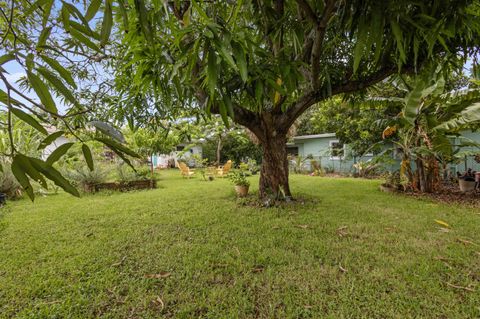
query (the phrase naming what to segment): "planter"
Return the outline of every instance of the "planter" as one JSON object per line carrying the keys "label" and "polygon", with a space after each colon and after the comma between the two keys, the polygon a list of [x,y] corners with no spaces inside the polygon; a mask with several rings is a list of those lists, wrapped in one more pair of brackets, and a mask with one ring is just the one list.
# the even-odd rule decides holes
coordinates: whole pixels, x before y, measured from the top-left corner
{"label": "planter", "polygon": [[380,186],[380,190],[384,192],[390,193],[394,193],[398,191],[398,189],[397,188],[390,185],[385,184],[381,184]]}
{"label": "planter", "polygon": [[128,191],[130,190],[151,189],[156,188],[156,180],[137,180],[139,181],[119,182],[102,183],[92,184],[85,184],[84,187],[85,192],[93,193],[102,190]]}
{"label": "planter", "polygon": [[235,185],[235,190],[237,194],[238,197],[243,197],[247,196],[249,188],[249,186],[237,185]]}
{"label": "planter", "polygon": [[467,181],[460,179],[459,180],[459,187],[461,192],[465,192],[472,191],[475,189],[475,182],[473,181]]}

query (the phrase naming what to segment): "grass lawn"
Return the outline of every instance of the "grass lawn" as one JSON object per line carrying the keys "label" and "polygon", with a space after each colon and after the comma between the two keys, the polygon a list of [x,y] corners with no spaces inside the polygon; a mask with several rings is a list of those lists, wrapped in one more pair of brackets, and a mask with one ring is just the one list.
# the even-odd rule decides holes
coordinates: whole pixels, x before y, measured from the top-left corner
{"label": "grass lawn", "polygon": [[[11,203],[1,211],[0,224],[0,317],[39,318],[87,318],[91,317],[124,318],[176,317],[185,318],[480,318],[480,214],[478,210],[436,203],[378,192],[379,180],[333,179],[294,175],[290,177],[294,194],[300,194],[309,201],[282,208],[260,209],[236,203],[232,184],[227,180],[203,181],[199,178],[183,181],[176,170],[161,173],[158,190],[90,195],[79,199],[63,194],[40,198],[33,204],[25,200]],[[443,230],[435,219],[447,222],[452,228]],[[256,191],[257,177],[252,177],[252,189]]]}

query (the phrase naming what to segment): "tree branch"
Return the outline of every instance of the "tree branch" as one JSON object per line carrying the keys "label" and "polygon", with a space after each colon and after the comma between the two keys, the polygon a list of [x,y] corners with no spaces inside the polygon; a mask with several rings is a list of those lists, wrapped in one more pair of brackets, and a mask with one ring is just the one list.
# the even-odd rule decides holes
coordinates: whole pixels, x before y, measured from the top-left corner
{"label": "tree branch", "polygon": [[317,25],[319,20],[317,15],[316,15],[314,11],[306,0],[298,0],[296,1],[298,5],[306,14],[310,21],[314,23],[314,25]]}
{"label": "tree branch", "polygon": [[349,80],[345,79],[332,87],[331,95],[324,95],[326,90],[322,88],[308,92],[294,103],[291,107],[288,108],[281,118],[281,126],[288,129],[300,115],[308,109],[312,105],[335,95],[345,93],[350,93],[367,88],[381,81],[394,73],[399,69],[393,64],[392,66],[386,66],[381,68],[364,79],[356,80]]}
{"label": "tree branch", "polygon": [[312,77],[313,82],[313,86],[315,90],[319,88],[320,83],[319,79],[320,57],[327,27],[329,21],[333,13],[335,7],[336,1],[334,0],[327,0],[324,9],[322,16],[317,24],[315,32],[315,39],[313,45],[311,57]]}

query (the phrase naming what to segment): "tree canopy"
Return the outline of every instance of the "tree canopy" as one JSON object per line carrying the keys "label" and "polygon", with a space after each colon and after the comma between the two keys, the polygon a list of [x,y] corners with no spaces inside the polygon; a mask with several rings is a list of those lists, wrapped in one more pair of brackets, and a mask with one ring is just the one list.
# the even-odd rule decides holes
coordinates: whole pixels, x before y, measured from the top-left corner
{"label": "tree canopy", "polygon": [[[270,191],[290,197],[285,146],[287,132],[296,119],[311,106],[334,96],[359,92],[394,74],[418,72],[424,64],[440,62],[451,67],[461,67],[468,57],[476,54],[480,40],[479,0],[440,0],[420,2],[402,0],[376,1],[359,0],[335,1],[284,0],[198,1],[93,0],[84,6],[66,1],[39,0],[32,4],[25,0],[11,0],[1,6],[2,45],[4,49],[0,64],[15,60],[27,73],[26,85],[34,90],[40,101],[33,100],[10,83],[1,69],[0,76],[7,90],[1,92],[1,102],[7,107],[10,117],[14,112],[35,127],[38,120],[62,125],[73,135],[77,135],[73,128],[82,127],[92,111],[88,106],[88,95],[73,94],[81,81],[92,80],[96,89],[102,85],[93,65],[99,63],[115,76],[114,81],[108,84],[114,94],[110,104],[114,114],[129,122],[146,115],[155,119],[147,121],[162,126],[162,120],[173,117],[181,111],[198,117],[220,114],[225,123],[232,121],[248,128],[258,139],[264,151],[260,182],[260,196]],[[38,171],[52,173],[50,164],[27,158],[35,166],[31,171],[19,170],[18,175],[27,187],[27,175],[34,179],[39,178]],[[96,139],[105,143],[128,161],[127,154],[134,155],[122,143],[111,138],[95,135]],[[59,112],[51,91],[60,95],[68,106],[66,112]],[[10,156],[18,157],[12,139]],[[23,99],[14,99],[14,94],[20,95]],[[99,130],[103,134],[112,130]]]}

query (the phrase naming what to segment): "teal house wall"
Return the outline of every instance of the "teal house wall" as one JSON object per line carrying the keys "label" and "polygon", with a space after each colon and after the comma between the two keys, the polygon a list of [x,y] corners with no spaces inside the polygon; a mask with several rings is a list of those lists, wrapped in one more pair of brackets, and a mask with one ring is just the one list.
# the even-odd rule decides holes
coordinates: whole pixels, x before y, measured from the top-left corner
{"label": "teal house wall", "polygon": [[[321,163],[322,167],[339,172],[347,173],[356,171],[353,166],[356,162],[372,160],[374,154],[367,154],[361,157],[353,156],[353,152],[348,145],[344,145],[344,157],[338,157],[331,156],[332,152],[331,144],[339,141],[334,133],[324,133],[326,134],[307,135],[294,137],[292,143],[287,144],[287,149],[292,153],[297,153],[304,158],[308,156],[312,156],[314,160]],[[467,167],[480,172],[480,164],[474,160],[474,156],[470,154],[466,157],[462,156],[460,160],[450,165],[450,169],[453,174],[457,172],[463,172]],[[385,168],[390,171],[398,170],[400,166],[400,157],[392,154],[391,163],[385,165]],[[460,133],[462,137],[469,139],[480,144],[480,132],[465,131]],[[480,148],[473,146],[468,147],[463,147],[460,152],[480,153]],[[453,136],[451,138],[454,145],[460,145],[461,138]],[[306,170],[311,170],[310,161],[307,160],[304,165]],[[387,145],[384,150],[393,148]]]}

